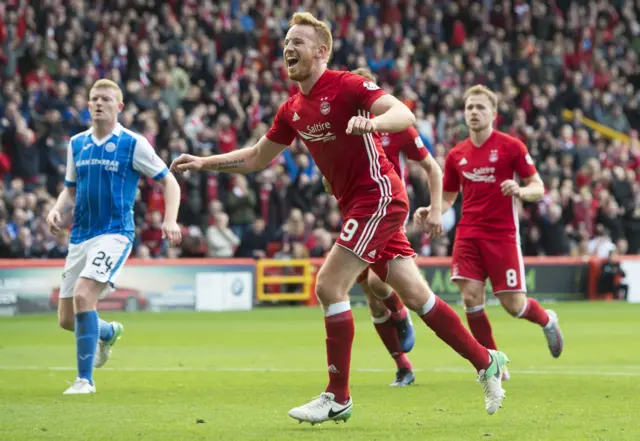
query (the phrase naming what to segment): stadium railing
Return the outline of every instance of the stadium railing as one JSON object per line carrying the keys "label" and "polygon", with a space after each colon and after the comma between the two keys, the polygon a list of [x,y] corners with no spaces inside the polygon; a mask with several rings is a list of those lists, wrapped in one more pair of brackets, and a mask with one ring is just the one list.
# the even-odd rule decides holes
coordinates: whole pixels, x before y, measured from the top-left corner
{"label": "stadium railing", "polygon": [[[603,136],[610,139],[615,140],[619,140],[626,144],[630,143],[630,138],[626,135],[611,128],[588,118],[582,116],[582,123],[587,127],[594,131],[599,132]],[[568,109],[564,109],[562,113],[563,118],[568,121],[572,121],[574,117],[574,112]]]}

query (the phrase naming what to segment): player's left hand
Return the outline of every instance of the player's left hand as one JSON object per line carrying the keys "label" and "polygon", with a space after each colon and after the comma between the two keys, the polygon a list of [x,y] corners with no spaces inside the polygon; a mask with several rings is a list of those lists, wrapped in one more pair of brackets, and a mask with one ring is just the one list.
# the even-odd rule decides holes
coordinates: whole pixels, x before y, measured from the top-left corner
{"label": "player's left hand", "polygon": [[502,181],[501,185],[501,189],[502,193],[506,196],[512,196],[521,197],[521,189],[518,183],[513,180],[509,180]]}
{"label": "player's left hand", "polygon": [[350,135],[360,135],[370,133],[376,132],[376,125],[374,121],[370,119],[366,118],[362,116],[355,116],[350,119],[347,128],[346,133]]}
{"label": "player's left hand", "polygon": [[178,245],[181,241],[181,230],[176,222],[170,222],[166,221],[162,223],[163,238],[167,238],[172,246]]}

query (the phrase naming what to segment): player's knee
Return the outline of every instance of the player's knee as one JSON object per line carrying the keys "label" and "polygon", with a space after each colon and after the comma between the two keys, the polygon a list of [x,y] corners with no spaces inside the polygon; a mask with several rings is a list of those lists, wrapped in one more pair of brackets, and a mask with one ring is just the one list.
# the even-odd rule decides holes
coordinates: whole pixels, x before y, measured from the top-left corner
{"label": "player's knee", "polygon": [[434,294],[426,283],[427,282],[421,281],[421,283],[412,284],[411,286],[404,289],[402,291],[396,290],[402,301],[407,308],[418,313],[423,309],[425,305]]}
{"label": "player's knee", "polygon": [[471,308],[479,306],[484,304],[485,300],[484,295],[484,286],[477,284],[473,284],[469,283],[462,287],[460,289],[464,305],[467,308]]}
{"label": "player's knee", "polygon": [[413,295],[409,297],[403,298],[402,297],[402,301],[408,309],[414,311],[419,314],[423,309],[425,304],[426,304],[430,297],[434,295],[433,293],[429,292],[424,296],[415,296]]}
{"label": "player's knee", "polygon": [[74,292],[74,304],[76,311],[86,311],[94,309],[104,285],[103,283],[90,279],[84,278],[80,278],[77,283]]}
{"label": "player's knee", "polygon": [[347,300],[348,296],[346,290],[340,287],[338,283],[330,278],[330,276],[320,273],[316,281],[316,293],[320,301],[323,305],[327,305]]}
{"label": "player's knee", "polygon": [[518,316],[524,307],[526,300],[526,295],[523,293],[503,293],[499,295],[499,299],[503,307],[511,316],[516,317]]}

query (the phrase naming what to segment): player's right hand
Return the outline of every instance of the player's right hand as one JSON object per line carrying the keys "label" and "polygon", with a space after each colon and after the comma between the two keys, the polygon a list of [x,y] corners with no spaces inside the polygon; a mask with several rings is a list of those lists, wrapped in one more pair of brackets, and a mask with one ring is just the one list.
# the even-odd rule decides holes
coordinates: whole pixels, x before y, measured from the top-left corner
{"label": "player's right hand", "polygon": [[362,116],[355,116],[350,119],[346,131],[346,133],[350,135],[361,135],[369,133],[372,133],[376,131],[376,125],[374,121],[370,119],[366,118]]}
{"label": "player's right hand", "polygon": [[203,169],[204,164],[204,160],[203,158],[187,154],[182,154],[172,162],[170,166],[170,171],[175,171],[179,173],[183,173],[187,171],[199,171]]}
{"label": "player's right hand", "polygon": [[60,231],[61,219],[62,218],[61,214],[58,210],[54,208],[49,213],[46,218],[46,222],[48,226],[51,233],[56,234]]}

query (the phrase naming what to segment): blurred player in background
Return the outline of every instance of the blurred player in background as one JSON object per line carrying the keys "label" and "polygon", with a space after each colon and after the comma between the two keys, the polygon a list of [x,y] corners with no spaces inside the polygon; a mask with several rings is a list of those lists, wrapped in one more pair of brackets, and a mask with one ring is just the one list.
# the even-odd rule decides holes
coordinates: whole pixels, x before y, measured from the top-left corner
{"label": "blurred player in background", "polygon": [[165,219],[162,227],[164,234],[172,244],[180,243],[181,235],[177,222],[180,194],[179,185],[147,140],[142,136],[122,127],[118,122],[118,115],[123,108],[123,95],[117,84],[109,80],[103,79],[96,82],[90,91],[89,105],[92,121],[92,128],[71,138],[68,148],[65,187],[47,217],[47,222],[52,232],[57,233],[62,227],[63,214],[74,211],[69,250],[62,278],[58,313],[60,326],[76,333],[78,377],[63,394],[88,394],[96,391],[92,376],[93,367],[101,367],[108,361],[113,344],[120,338],[124,327],[118,322],[109,323],[98,318],[96,309],[98,300],[113,289],[118,275],[131,251],[135,231],[133,208],[141,173],[164,183],[166,195]]}
{"label": "blurred player in background", "polygon": [[[413,348],[415,341],[415,334],[409,313],[397,294],[372,271],[367,267],[359,276],[357,280],[366,296],[373,323],[377,332],[396,364],[397,370],[395,379],[389,386],[404,386],[412,384],[415,380],[411,362],[406,354]],[[403,131],[394,133],[381,133],[381,144],[387,158],[405,185],[406,158],[418,162],[427,173],[429,184],[431,201],[439,207],[442,196],[442,170],[424,145],[417,130],[412,126]],[[442,232],[442,220],[440,209],[432,210],[431,228],[435,237]],[[351,72],[365,78],[372,82],[377,83],[375,75],[367,69],[360,68]],[[323,183],[327,192],[332,194],[328,181],[323,176]]]}
{"label": "blurred player in background", "polygon": [[[452,258],[451,278],[458,286],[462,295],[470,329],[475,338],[486,347],[493,350],[497,348],[485,310],[485,281],[489,278],[494,292],[505,310],[515,317],[526,319],[542,327],[552,356],[558,358],[563,350],[563,339],[556,314],[550,310],[544,310],[535,299],[527,298],[524,265],[520,246],[519,221],[516,205],[516,197],[526,201],[537,201],[544,196],[544,186],[525,145],[520,141],[492,128],[497,114],[497,96],[485,86],[473,86],[465,93],[465,119],[470,131],[470,136],[451,150],[446,157],[444,174],[442,212],[448,210],[456,200],[459,190],[463,193],[462,215],[457,227]],[[420,208],[414,217],[420,224],[434,207]],[[522,188],[515,179],[519,177],[525,182]]]}
{"label": "blurred player in background", "polygon": [[[308,13],[295,13],[290,22],[290,27],[284,42],[284,55],[289,78],[299,84],[300,92],[290,98],[280,107],[268,132],[255,146],[228,153],[203,158],[185,154],[173,161],[171,168],[179,172],[205,169],[233,173],[250,173],[264,168],[298,136],[303,140],[320,170],[330,183],[344,220],[340,235],[317,275],[316,293],[324,308],[329,384],[324,392],[307,404],[290,410],[289,416],[302,422],[319,423],[330,420],[347,420],[351,416],[353,403],[349,390],[350,361],[354,334],[354,321],[348,294],[359,274],[369,266],[398,293],[405,305],[416,312],[439,337],[474,365],[484,388],[486,409],[491,414],[495,413],[502,403],[504,392],[501,385],[501,373],[508,360],[503,353],[488,350],[474,339],[464,326],[455,311],[431,292],[413,259],[415,255],[403,231],[409,208],[407,195],[401,180],[384,154],[378,133],[401,132],[415,123],[415,117],[405,105],[370,81],[353,73],[328,70],[327,65],[332,50],[332,38],[329,26]],[[377,116],[370,120],[370,112]]]}

